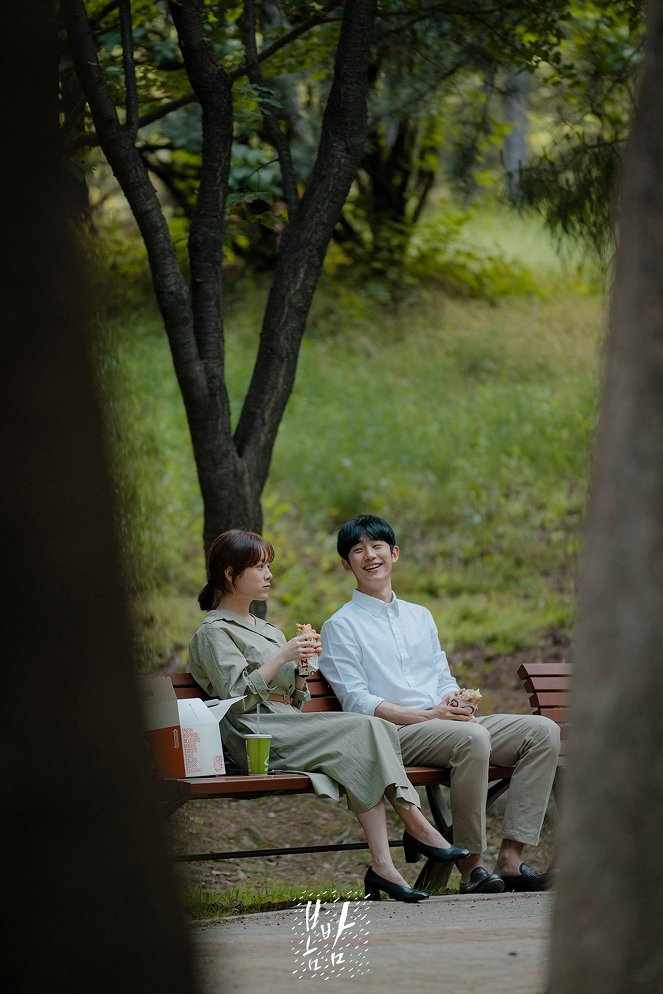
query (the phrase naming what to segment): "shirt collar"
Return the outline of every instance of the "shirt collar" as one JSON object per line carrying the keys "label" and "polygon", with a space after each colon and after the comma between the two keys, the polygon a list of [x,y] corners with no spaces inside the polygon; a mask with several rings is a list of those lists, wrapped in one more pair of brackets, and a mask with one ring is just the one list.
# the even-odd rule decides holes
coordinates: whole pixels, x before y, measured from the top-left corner
{"label": "shirt collar", "polygon": [[387,603],[378,598],[363,593],[358,590],[354,590],[352,596],[352,602],[374,616],[377,617],[388,612],[394,612],[397,616],[399,612],[398,605],[398,600],[395,593],[392,591],[392,600]]}

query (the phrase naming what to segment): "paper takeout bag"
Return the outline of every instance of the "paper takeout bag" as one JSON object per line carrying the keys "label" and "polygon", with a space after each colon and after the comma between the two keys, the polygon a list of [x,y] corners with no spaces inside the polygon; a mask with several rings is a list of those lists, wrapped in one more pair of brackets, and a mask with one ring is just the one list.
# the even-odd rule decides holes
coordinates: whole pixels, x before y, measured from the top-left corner
{"label": "paper takeout bag", "polygon": [[139,683],[144,724],[150,748],[158,774],[164,779],[184,777],[185,773],[184,755],[182,744],[182,735],[175,692],[171,680],[165,676],[148,676],[140,678]]}
{"label": "paper takeout bag", "polygon": [[236,697],[222,701],[216,700],[204,701],[194,698],[177,701],[179,717],[182,733],[185,773],[187,777],[223,775],[225,771],[220,725],[220,721],[231,706],[243,697]]}

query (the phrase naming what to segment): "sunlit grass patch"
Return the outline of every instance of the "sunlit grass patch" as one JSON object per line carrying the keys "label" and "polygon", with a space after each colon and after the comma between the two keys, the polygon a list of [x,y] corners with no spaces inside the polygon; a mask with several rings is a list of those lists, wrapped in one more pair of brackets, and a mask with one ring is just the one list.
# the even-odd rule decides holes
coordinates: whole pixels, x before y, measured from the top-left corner
{"label": "sunlit grass patch", "polygon": [[183,897],[184,906],[192,919],[207,920],[220,920],[227,917],[294,908],[306,901],[319,899],[322,903],[348,900],[355,901],[363,899],[363,893],[361,889],[336,886],[330,880],[307,884],[305,891],[302,887],[284,885],[283,883],[266,881],[262,887],[235,887],[224,890],[207,891],[199,887],[192,888],[186,891]]}

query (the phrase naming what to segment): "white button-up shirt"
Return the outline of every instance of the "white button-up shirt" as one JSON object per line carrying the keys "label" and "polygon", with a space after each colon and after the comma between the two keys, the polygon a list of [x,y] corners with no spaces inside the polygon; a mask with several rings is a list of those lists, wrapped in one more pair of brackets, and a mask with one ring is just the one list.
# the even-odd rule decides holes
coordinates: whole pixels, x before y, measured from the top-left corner
{"label": "white button-up shirt", "polygon": [[355,590],[351,601],[342,606],[321,628],[322,652],[319,662],[321,671],[330,684],[345,710],[372,715],[382,700],[419,709],[436,706],[443,696],[459,688],[450,672],[446,654],[441,648],[436,627],[430,612],[422,606],[397,599],[394,593],[390,604]]}

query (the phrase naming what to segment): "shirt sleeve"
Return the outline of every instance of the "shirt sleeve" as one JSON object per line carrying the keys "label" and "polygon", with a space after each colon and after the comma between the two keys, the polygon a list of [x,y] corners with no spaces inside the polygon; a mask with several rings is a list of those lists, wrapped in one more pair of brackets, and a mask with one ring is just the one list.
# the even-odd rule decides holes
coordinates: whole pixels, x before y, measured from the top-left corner
{"label": "shirt sleeve", "polygon": [[432,646],[433,659],[435,668],[438,674],[437,695],[439,701],[447,694],[460,689],[457,683],[451,674],[447,657],[440,644],[438,632],[432,615],[427,610],[427,618]]}
{"label": "shirt sleeve", "polygon": [[311,695],[307,685],[301,690],[296,688],[293,690],[291,695],[292,699],[292,706],[299,710],[300,710],[305,702],[311,699]]}
{"label": "shirt sleeve", "polygon": [[230,710],[237,713],[255,710],[257,703],[267,702],[269,689],[262,676],[256,671],[261,664],[260,660],[249,662],[228,633],[217,625],[207,625],[203,630],[199,631],[191,647],[190,660],[190,669],[197,682],[209,693],[222,699],[240,696],[244,699],[233,704]]}
{"label": "shirt sleeve", "polygon": [[326,621],[323,625],[321,631],[322,650],[319,660],[320,670],[329,683],[340,702],[344,711],[350,711],[373,716],[377,707],[385,699],[369,693],[366,674],[361,662],[361,650],[351,631],[339,622]]}

